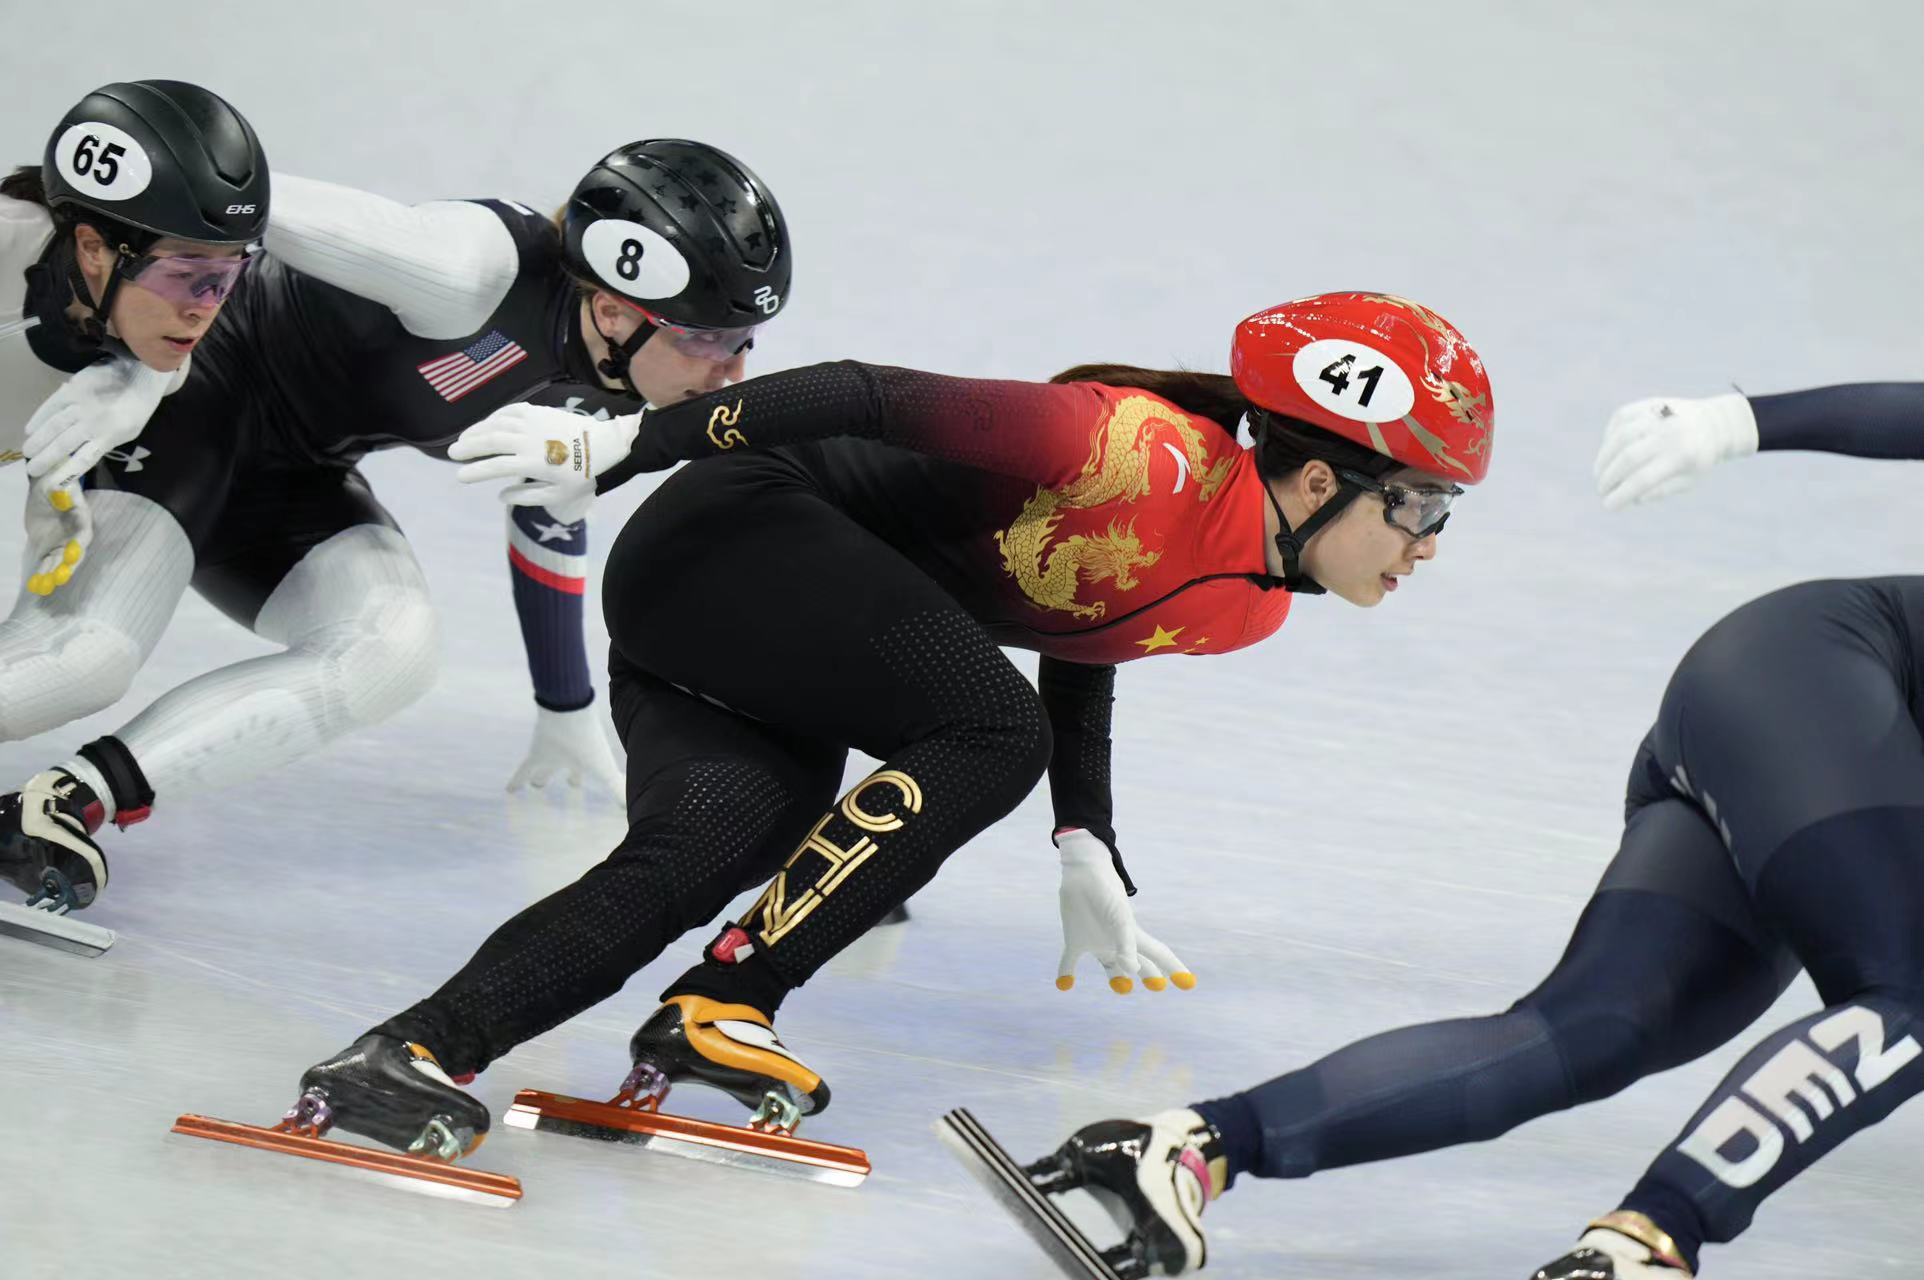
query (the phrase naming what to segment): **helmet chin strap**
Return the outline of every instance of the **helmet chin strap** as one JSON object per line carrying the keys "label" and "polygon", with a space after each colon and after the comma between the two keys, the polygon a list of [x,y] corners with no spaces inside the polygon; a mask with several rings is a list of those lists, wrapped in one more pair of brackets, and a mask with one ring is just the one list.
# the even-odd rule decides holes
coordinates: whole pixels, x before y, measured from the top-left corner
{"label": "helmet chin strap", "polygon": [[616,380],[637,400],[646,399],[631,379],[629,367],[632,358],[640,348],[657,330],[655,325],[644,319],[640,320],[634,332],[624,342],[618,342],[602,330],[590,299],[588,306],[591,325],[609,352],[596,363],[597,372],[605,378]]}
{"label": "helmet chin strap", "polygon": [[1337,491],[1321,506],[1307,517],[1300,528],[1293,529],[1264,473],[1262,453],[1267,443],[1267,424],[1265,420],[1257,427],[1256,440],[1259,479],[1277,520],[1278,528],[1274,541],[1283,566],[1282,585],[1293,594],[1325,594],[1327,589],[1302,570],[1301,557],[1309,540],[1359,496],[1361,490],[1339,479]]}
{"label": "helmet chin strap", "polygon": [[[100,301],[94,303],[91,285],[81,268],[70,238],[56,238],[40,261],[26,269],[26,316],[14,331],[24,332],[31,348],[45,364],[64,371],[77,372],[105,354],[132,354],[107,332],[108,320],[124,274],[124,267],[135,255],[131,249],[121,245]],[[72,312],[76,306],[85,314],[77,317]]]}

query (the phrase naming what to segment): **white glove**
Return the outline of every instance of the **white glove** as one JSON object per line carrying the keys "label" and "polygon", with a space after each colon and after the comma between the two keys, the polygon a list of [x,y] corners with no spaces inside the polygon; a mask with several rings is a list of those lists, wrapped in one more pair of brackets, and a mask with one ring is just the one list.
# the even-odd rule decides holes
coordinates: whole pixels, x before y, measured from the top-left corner
{"label": "white glove", "polygon": [[595,496],[595,478],[622,461],[631,449],[641,423],[641,413],[601,420],[557,408],[518,403],[504,407],[464,431],[449,450],[449,458],[468,463],[457,471],[457,480],[471,484],[507,478],[517,481],[500,493],[504,503],[543,506],[566,524],[584,518]]}
{"label": "white glove", "polygon": [[93,520],[86,492],[77,486],[49,490],[42,481],[31,484],[24,515],[29,555],[35,567],[30,572],[25,585],[35,595],[48,596],[72,578],[93,537]]}
{"label": "white glove", "polygon": [[577,710],[559,711],[538,706],[534,732],[527,756],[508,783],[508,791],[519,791],[525,786],[540,788],[564,772],[569,786],[580,789],[586,776],[620,802],[626,802],[625,781],[602,726],[601,708],[594,704]]}
{"label": "white glove", "polygon": [[1054,839],[1061,853],[1062,874],[1059,901],[1065,939],[1056,986],[1065,992],[1074,986],[1074,970],[1082,954],[1093,953],[1108,975],[1110,989],[1119,994],[1129,994],[1138,974],[1149,991],[1162,991],[1171,981],[1181,990],[1193,989],[1196,978],[1167,947],[1138,928],[1123,882],[1115,869],[1109,849],[1102,840],[1084,830],[1074,829],[1058,834]]}
{"label": "white glove", "polygon": [[81,369],[51,395],[27,422],[23,447],[29,479],[43,481],[49,494],[66,491],[70,483],[92,469],[110,451],[137,438],[169,389],[178,384],[179,372],[158,372],[133,359],[117,358],[97,362]]}
{"label": "white glove", "polygon": [[1657,500],[1688,488],[1696,478],[1721,461],[1754,453],[1758,450],[1758,429],[1749,401],[1743,394],[1728,393],[1703,399],[1653,398],[1633,402],[1618,409],[1609,420],[1594,469],[1600,495],[1609,511]]}

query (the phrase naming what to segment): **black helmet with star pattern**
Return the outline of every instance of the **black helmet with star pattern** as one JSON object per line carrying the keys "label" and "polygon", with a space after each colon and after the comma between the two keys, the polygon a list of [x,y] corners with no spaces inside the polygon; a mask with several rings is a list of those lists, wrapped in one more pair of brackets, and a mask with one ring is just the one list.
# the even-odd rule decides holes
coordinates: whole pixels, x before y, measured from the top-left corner
{"label": "black helmet with star pattern", "polygon": [[567,259],[573,272],[629,303],[655,323],[696,330],[747,328],[767,321],[786,304],[790,284],[792,251],[786,222],[769,189],[746,166],[718,148],[688,140],[662,139],[629,143],[601,159],[578,184],[562,216]]}

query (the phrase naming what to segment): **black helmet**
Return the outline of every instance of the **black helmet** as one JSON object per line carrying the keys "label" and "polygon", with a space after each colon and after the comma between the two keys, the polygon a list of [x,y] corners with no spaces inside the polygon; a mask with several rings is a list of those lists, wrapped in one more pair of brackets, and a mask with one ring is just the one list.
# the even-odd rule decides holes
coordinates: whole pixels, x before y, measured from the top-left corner
{"label": "black helmet", "polygon": [[607,155],[579,182],[565,209],[564,230],[568,264],[577,275],[633,302],[651,318],[674,326],[701,329],[747,328],[772,318],[787,301],[791,271],[791,248],[786,223],[769,189],[741,163],[713,146],[685,140],[649,140],[629,144]]}
{"label": "black helmet", "polygon": [[109,225],[98,228],[111,237],[130,231],[141,243],[129,246],[137,252],[163,235],[216,244],[248,244],[261,238],[269,211],[269,169],[259,141],[249,123],[226,101],[205,89],[183,82],[155,80],[110,84],[86,96],[64,116],[51,135],[43,162],[43,179],[49,207],[89,222],[104,219]]}
{"label": "black helmet", "polygon": [[[42,166],[44,194],[60,231],[44,259],[27,269],[27,311],[38,321],[25,335],[42,362],[73,372],[100,357],[117,293],[155,241],[165,237],[222,245],[247,245],[261,238],[268,218],[270,177],[266,160],[252,127],[230,104],[204,88],[176,81],[136,81],[108,85],[86,96],[62,118],[49,139]],[[114,266],[99,302],[89,304],[90,290],[76,259],[70,228],[82,222],[95,228],[115,252]],[[78,300],[86,313],[75,318],[69,308]]]}

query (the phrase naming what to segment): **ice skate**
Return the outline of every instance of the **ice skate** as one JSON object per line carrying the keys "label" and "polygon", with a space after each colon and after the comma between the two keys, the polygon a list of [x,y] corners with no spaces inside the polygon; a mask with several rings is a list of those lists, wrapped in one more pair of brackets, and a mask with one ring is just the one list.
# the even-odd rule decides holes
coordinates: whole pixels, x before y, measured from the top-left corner
{"label": "ice skate", "polygon": [[[830,1096],[827,1084],[780,1043],[767,1018],[752,1008],[685,994],[668,1000],[635,1034],[629,1046],[633,1068],[614,1097],[604,1104],[532,1090],[522,1090],[504,1120],[511,1126],[639,1143],[679,1155],[850,1186],[859,1184],[871,1170],[865,1152],[808,1141],[793,1136],[802,1118],[826,1108]],[[659,1108],[675,1084],[686,1081],[723,1091],[753,1111],[746,1127],[717,1124],[661,1113]]]}
{"label": "ice skate", "polygon": [[0,903],[0,933],[83,955],[99,955],[114,944],[113,931],[70,918],[70,913],[91,906],[108,881],[107,859],[90,836],[99,828],[102,809],[89,789],[62,768],[35,775],[19,791],[0,796],[0,878],[30,895],[25,904]]}
{"label": "ice skate", "polygon": [[[1051,1154],[1027,1166],[1018,1165],[967,1110],[950,1111],[938,1125],[938,1134],[983,1186],[1002,1203],[1064,1272],[1077,1280],[1131,1280],[1156,1275],[1177,1275],[1202,1268],[1207,1257],[1199,1218],[1207,1202],[1221,1193],[1228,1176],[1217,1134],[1192,1110],[1167,1111],[1143,1120],[1109,1120],[1086,1126]],[[1099,1250],[1053,1203],[1052,1197],[1077,1188],[1090,1192],[1124,1233],[1122,1244]]]}
{"label": "ice skate", "polygon": [[[491,1125],[487,1108],[455,1086],[427,1048],[373,1032],[334,1057],[309,1069],[302,1077],[300,1097],[276,1127],[263,1128],[191,1115],[180,1116],[173,1131],[346,1165],[392,1179],[410,1187],[493,1205],[510,1205],[521,1196],[520,1182],[510,1177],[454,1167],[454,1161],[478,1148]],[[408,1153],[401,1155],[329,1140],[326,1135],[336,1127]]]}
{"label": "ice skate", "polygon": [[1689,1280],[1691,1273],[1670,1237],[1643,1214],[1618,1211],[1592,1223],[1573,1250],[1535,1272],[1532,1280]]}

